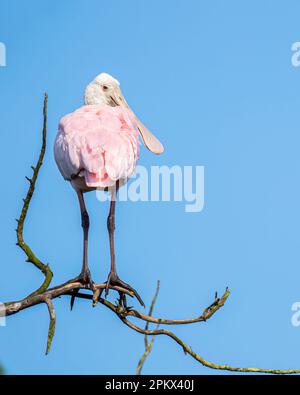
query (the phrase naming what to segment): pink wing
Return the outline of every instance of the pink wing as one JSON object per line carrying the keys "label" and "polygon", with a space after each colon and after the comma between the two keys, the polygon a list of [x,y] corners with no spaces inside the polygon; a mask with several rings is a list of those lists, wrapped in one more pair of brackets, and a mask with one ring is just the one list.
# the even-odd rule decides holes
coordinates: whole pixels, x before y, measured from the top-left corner
{"label": "pink wing", "polygon": [[88,105],[80,108],[74,112],[63,117],[60,122],[59,129],[55,142],[54,148],[55,160],[63,176],[67,180],[71,180],[72,176],[77,175],[83,176],[88,187],[105,187],[114,185],[117,180],[127,178],[131,176],[135,167],[139,152],[139,144],[137,127],[133,116],[129,110],[121,107],[116,107],[93,105]]}

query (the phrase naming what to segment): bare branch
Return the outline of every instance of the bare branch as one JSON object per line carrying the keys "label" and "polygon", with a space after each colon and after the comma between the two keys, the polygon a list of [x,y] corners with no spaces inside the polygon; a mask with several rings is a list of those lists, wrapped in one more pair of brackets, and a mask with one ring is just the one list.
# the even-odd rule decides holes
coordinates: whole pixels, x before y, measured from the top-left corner
{"label": "bare branch", "polygon": [[229,288],[226,288],[226,290],[221,298],[217,298],[210,306],[205,309],[201,315],[194,318],[186,319],[171,319],[157,318],[147,315],[141,313],[135,310],[130,310],[127,314],[128,316],[132,316],[148,322],[153,323],[167,325],[179,325],[196,323],[200,322],[204,322],[213,316],[225,303],[230,294]]}
{"label": "bare branch", "polygon": [[[138,363],[137,370],[137,375],[140,375],[145,362],[152,349],[155,337],[153,335],[149,343],[147,334],[145,334],[144,340],[145,346],[145,350]],[[157,286],[155,294],[151,303],[148,315],[151,317],[153,312],[154,306],[156,302],[157,298],[160,288],[160,282],[158,279],[157,284]],[[149,321],[147,321],[145,326],[145,330],[148,331],[149,327]],[[156,329],[158,329],[159,325],[158,323]]]}
{"label": "bare branch", "polygon": [[200,363],[204,366],[212,369],[230,371],[234,372],[257,373],[265,373],[282,375],[295,374],[300,373],[300,369],[290,369],[286,370],[274,369],[267,369],[251,367],[235,367],[228,365],[222,365],[213,363],[206,360],[198,354],[193,351],[190,346],[187,345],[171,331],[165,329],[149,330],[144,330],[128,321],[124,316],[118,315],[122,322],[133,330],[145,335],[150,335],[154,336],[161,335],[165,335],[173,339],[176,343],[180,345],[185,353],[193,357],[196,361]]}
{"label": "bare branch", "polygon": [[[156,302],[159,293],[160,287],[160,282],[158,279],[157,284],[156,291],[152,301],[150,307],[148,315],[151,317],[153,312],[154,306]],[[149,321],[147,321],[145,328],[145,330],[148,330],[149,326]],[[145,335],[145,344],[147,347],[147,335]]]}
{"label": "bare branch", "polygon": [[[5,303],[5,310],[6,316],[13,315],[21,311],[31,307],[42,303],[46,303],[46,300],[52,300],[59,297],[64,295],[68,295],[72,296],[74,291],[81,289],[90,289],[86,286],[79,282],[69,283],[65,283],[61,285],[51,288],[47,290],[42,293],[30,295],[23,299],[18,301],[9,302]],[[118,286],[110,286],[110,289],[120,292],[125,293],[132,297],[132,293],[126,289]],[[93,300],[93,294],[87,294],[77,293],[76,296],[77,298],[88,299]],[[102,283],[100,284],[94,284],[95,289],[106,289],[106,283]],[[101,298],[98,300],[101,302]]]}
{"label": "bare branch", "polygon": [[53,304],[51,300],[51,299],[46,298],[45,302],[47,305],[49,313],[50,319],[48,334],[47,340],[46,355],[50,352],[52,341],[55,333],[56,317],[56,316]]}
{"label": "bare branch", "polygon": [[34,292],[31,294],[33,295],[41,293],[47,289],[52,279],[53,275],[49,265],[45,264],[39,259],[36,256],[31,249],[26,243],[23,236],[24,222],[25,222],[29,207],[35,188],[40,169],[42,165],[46,149],[47,118],[47,106],[48,96],[46,92],[44,96],[43,119],[42,144],[39,157],[37,163],[35,167],[32,166],[33,173],[32,178],[25,177],[29,182],[29,187],[25,199],[23,199],[23,205],[19,219],[17,219],[17,244],[25,253],[27,257],[27,262],[31,262],[35,266],[45,275],[45,279],[42,285]]}
{"label": "bare branch", "polygon": [[[151,336],[164,335],[171,338],[182,347],[183,351],[193,357],[193,358],[204,366],[214,369],[231,371],[236,372],[283,374],[291,374],[300,373],[300,369],[291,369],[287,370],[252,368],[241,368],[228,365],[220,365],[207,361],[202,357],[196,353],[172,332],[165,329],[147,330],[143,329],[132,323],[126,318],[131,316],[136,317],[145,322],[155,322],[159,321],[171,325],[172,320],[167,319],[152,319],[152,317],[144,315],[136,311],[132,315],[132,311],[120,308],[120,305],[116,305],[107,300],[100,297],[99,302],[106,307],[115,313],[125,325],[129,327],[135,331],[144,335]],[[14,302],[9,302],[5,304],[7,316],[15,314],[25,309],[30,307],[64,295],[72,295],[74,290],[83,289],[87,289],[87,287],[77,281],[76,283],[66,283],[51,289],[46,290],[41,294],[32,295],[22,300]],[[86,299],[93,300],[93,294],[79,293],[75,297]],[[119,287],[110,286],[111,289],[120,292],[124,292],[128,291]],[[105,289],[106,283],[94,285],[98,289]],[[209,307],[210,317],[216,310],[216,305],[213,308]],[[203,319],[199,321],[199,318],[188,320],[192,322],[197,322],[204,321]],[[186,320],[173,320],[178,325],[180,321],[187,324]],[[225,294],[229,292],[229,290],[226,290]]]}

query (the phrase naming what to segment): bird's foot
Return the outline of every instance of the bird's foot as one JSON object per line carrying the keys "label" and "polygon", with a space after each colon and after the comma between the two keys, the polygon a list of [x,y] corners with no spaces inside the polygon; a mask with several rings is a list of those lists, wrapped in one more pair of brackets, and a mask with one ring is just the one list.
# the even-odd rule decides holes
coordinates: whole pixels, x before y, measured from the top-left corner
{"label": "bird's foot", "polygon": [[83,270],[78,276],[68,281],[66,284],[72,284],[70,283],[80,282],[85,288],[89,289],[94,290],[94,283],[91,276],[89,269],[85,270]]}
{"label": "bird's foot", "polygon": [[[143,301],[137,291],[128,284],[121,280],[118,276],[116,272],[111,271],[109,274],[107,282],[106,281],[105,297],[107,297],[109,292],[109,287],[110,285],[114,286],[118,286],[123,288],[133,293],[134,295],[142,306],[145,307],[145,305]],[[119,291],[120,295],[120,300],[125,308],[127,308],[127,303],[125,294]]]}
{"label": "bird's foot", "polygon": [[89,270],[87,270],[79,275],[80,281],[80,282],[88,288],[92,290],[94,290],[94,281],[92,279],[91,274]]}
{"label": "bird's foot", "polygon": [[[73,279],[69,280],[66,284],[70,284],[78,282],[82,284],[84,288],[92,290],[94,295],[95,295],[96,291],[96,289],[90,273],[89,269],[86,270],[81,272],[78,276]],[[71,310],[72,310],[74,305],[77,294],[79,293],[80,289],[75,289],[77,290],[73,290],[71,298],[70,305]]]}

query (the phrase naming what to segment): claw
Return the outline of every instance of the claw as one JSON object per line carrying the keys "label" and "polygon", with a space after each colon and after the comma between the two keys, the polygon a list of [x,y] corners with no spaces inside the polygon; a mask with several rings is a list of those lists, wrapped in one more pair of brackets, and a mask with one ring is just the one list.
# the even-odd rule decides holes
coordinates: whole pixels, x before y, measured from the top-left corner
{"label": "claw", "polygon": [[[94,282],[93,282],[89,271],[81,273],[79,276],[78,276],[66,282],[65,285],[67,284],[71,284],[77,282],[79,282],[89,289],[94,290],[92,291],[97,292],[97,290],[95,290]],[[70,308],[72,312],[72,310],[75,302],[76,296],[79,292],[79,289],[73,290],[70,302]]]}
{"label": "claw", "polygon": [[125,309],[127,309],[127,302],[126,295],[121,293],[120,296],[120,298],[121,302]]}
{"label": "claw", "polygon": [[[112,272],[111,272],[108,277],[108,279],[106,283],[105,297],[107,297],[109,292],[109,285],[118,286],[119,286],[128,290],[132,292],[142,306],[145,307],[145,305],[143,301],[137,291],[128,284],[124,282],[118,277],[116,273]],[[125,297],[125,302],[127,306],[127,303],[126,299]],[[124,302],[124,298],[122,298],[122,302]],[[124,306],[126,309],[125,305]]]}

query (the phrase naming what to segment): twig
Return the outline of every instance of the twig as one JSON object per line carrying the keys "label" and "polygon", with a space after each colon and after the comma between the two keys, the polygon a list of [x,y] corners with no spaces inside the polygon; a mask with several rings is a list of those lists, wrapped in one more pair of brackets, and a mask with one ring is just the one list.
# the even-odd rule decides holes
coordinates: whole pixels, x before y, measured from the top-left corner
{"label": "twig", "polygon": [[42,144],[38,160],[36,166],[32,166],[33,173],[32,178],[26,177],[29,183],[29,187],[25,199],[23,199],[23,205],[19,219],[17,219],[17,227],[16,231],[17,235],[17,244],[25,253],[27,257],[27,262],[31,263],[39,269],[44,275],[45,279],[42,285],[34,292],[30,295],[33,295],[41,293],[47,289],[52,279],[53,274],[48,264],[45,264],[39,259],[37,257],[26,243],[23,236],[24,222],[25,222],[29,207],[35,188],[40,169],[42,165],[46,149],[47,118],[47,106],[48,96],[46,92],[44,96],[43,119]]}
{"label": "twig", "polygon": [[[148,315],[151,317],[153,312],[154,307],[159,293],[160,287],[160,282],[158,279],[157,284],[156,291],[151,303]],[[148,347],[148,337],[149,336],[145,335],[145,346]],[[149,321],[146,322],[145,330],[148,330],[149,328]]]}
{"label": "twig", "polygon": [[[145,346],[145,350],[138,363],[137,368],[137,375],[140,375],[145,362],[152,349],[155,337],[153,335],[149,343],[147,334],[145,334],[144,341]],[[155,294],[151,303],[148,315],[151,317],[153,312],[154,306],[156,302],[157,298],[160,288],[160,282],[159,279],[157,282],[157,286]],[[145,330],[148,331],[149,327],[149,321],[147,321],[145,326]],[[159,328],[159,324],[158,323],[156,329],[158,329]]]}
{"label": "twig", "polygon": [[200,322],[204,322],[210,318],[224,305],[230,294],[229,288],[227,288],[221,298],[218,298],[218,300],[213,302],[210,306],[205,309],[201,315],[194,318],[186,319],[172,319],[156,318],[149,315],[146,315],[135,310],[130,310],[127,314],[128,316],[132,316],[148,322],[153,323],[167,325],[180,325],[196,323]]}
{"label": "twig", "polygon": [[45,301],[45,302],[47,305],[49,313],[50,319],[48,334],[47,340],[46,355],[50,352],[52,341],[55,333],[56,317],[56,316],[53,304],[51,300],[52,299],[47,298]]}
{"label": "twig", "polygon": [[165,329],[149,330],[145,330],[135,325],[129,321],[122,315],[118,315],[116,311],[113,310],[119,317],[124,324],[135,331],[142,334],[155,336],[160,335],[164,335],[172,338],[175,342],[181,346],[185,354],[188,354],[193,357],[196,361],[200,363],[204,366],[212,369],[230,371],[234,372],[257,373],[264,373],[281,375],[296,374],[300,373],[300,369],[289,369],[285,370],[275,369],[269,369],[250,367],[235,367],[228,365],[222,365],[213,363],[206,360],[198,354],[196,353],[171,331]]}

